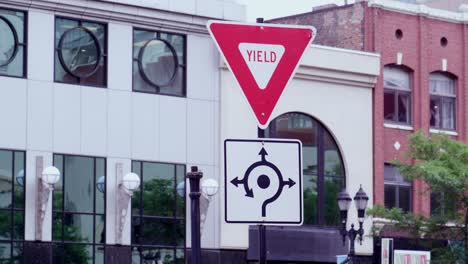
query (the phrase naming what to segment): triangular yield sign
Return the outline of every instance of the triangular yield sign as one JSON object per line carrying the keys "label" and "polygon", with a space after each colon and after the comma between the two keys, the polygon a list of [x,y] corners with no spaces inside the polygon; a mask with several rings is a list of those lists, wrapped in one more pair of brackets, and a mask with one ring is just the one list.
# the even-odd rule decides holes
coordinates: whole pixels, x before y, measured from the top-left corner
{"label": "triangular yield sign", "polygon": [[210,21],[207,26],[220,51],[223,55],[229,68],[238,82],[258,122],[260,128],[265,129],[268,125],[269,120],[275,106],[288,83],[292,78],[306,49],[316,35],[313,27],[268,24],[246,24],[217,21]]}

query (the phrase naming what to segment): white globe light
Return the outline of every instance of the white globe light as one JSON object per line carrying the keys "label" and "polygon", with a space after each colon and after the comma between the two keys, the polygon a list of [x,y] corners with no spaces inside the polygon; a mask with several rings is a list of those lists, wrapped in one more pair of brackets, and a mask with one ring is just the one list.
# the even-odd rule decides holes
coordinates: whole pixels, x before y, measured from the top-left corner
{"label": "white globe light", "polygon": [[18,173],[16,177],[16,181],[19,186],[23,187],[24,185],[24,171],[22,168]]}
{"label": "white globe light", "polygon": [[207,179],[202,182],[202,191],[208,196],[213,196],[218,192],[219,186],[218,182],[214,179]]}
{"label": "white globe light", "polygon": [[96,184],[97,189],[102,193],[105,191],[105,176],[100,176],[97,181]]}
{"label": "white globe light", "polygon": [[185,181],[181,181],[183,182],[178,183],[177,188],[176,186],[177,194],[181,197],[185,197]]}
{"label": "white globe light", "polygon": [[45,183],[49,185],[53,185],[57,183],[60,179],[60,172],[57,168],[53,166],[49,166],[49,167],[44,168],[42,174],[42,179]]}
{"label": "white globe light", "polygon": [[135,191],[140,185],[140,179],[138,175],[134,173],[128,173],[123,177],[122,181],[123,187],[130,191]]}

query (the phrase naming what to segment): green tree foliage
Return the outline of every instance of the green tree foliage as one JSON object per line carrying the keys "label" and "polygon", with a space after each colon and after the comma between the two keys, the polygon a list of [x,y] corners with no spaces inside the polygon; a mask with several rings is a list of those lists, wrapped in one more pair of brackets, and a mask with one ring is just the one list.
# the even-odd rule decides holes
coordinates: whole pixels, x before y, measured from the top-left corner
{"label": "green tree foliage", "polygon": [[[444,197],[443,205],[454,210],[437,211],[437,208],[431,208],[437,213],[429,217],[406,213],[397,208],[387,209],[381,206],[376,206],[367,213],[372,215],[385,218],[393,221],[393,227],[397,230],[403,231],[415,238],[439,239],[444,240],[459,240],[458,246],[439,248],[433,248],[432,253],[434,257],[432,263],[468,263],[468,231],[467,227],[468,219],[468,144],[450,139],[447,135],[435,134],[428,138],[423,132],[417,132],[409,137],[409,149],[405,156],[415,162],[407,163],[398,160],[393,162],[400,170],[401,174],[410,180],[421,179],[427,183],[428,189],[414,195],[426,194],[430,192]],[[464,244],[461,250],[452,250]]]}

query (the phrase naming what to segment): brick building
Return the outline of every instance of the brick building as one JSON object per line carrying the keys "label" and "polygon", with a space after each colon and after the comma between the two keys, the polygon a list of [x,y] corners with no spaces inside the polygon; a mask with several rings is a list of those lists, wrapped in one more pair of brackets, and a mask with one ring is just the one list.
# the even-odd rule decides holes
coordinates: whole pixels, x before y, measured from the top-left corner
{"label": "brick building", "polygon": [[425,184],[420,181],[406,182],[396,169],[387,164],[407,150],[407,136],[421,129],[428,133],[446,133],[461,141],[468,142],[468,108],[466,107],[468,99],[467,85],[468,49],[468,20],[467,14],[432,8],[425,5],[409,3],[405,1],[372,0],[374,1],[361,1],[350,5],[330,7],[306,13],[272,20],[271,23],[314,25],[318,32],[315,44],[379,53],[381,54],[381,74],[373,94],[374,150],[374,194],[375,202],[390,207],[397,207],[427,216],[445,211],[439,197],[420,194]]}

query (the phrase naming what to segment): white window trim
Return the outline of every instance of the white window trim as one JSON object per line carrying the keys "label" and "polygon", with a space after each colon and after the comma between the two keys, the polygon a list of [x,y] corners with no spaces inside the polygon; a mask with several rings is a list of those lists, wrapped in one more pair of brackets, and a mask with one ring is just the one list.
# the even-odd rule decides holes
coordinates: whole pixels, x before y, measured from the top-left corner
{"label": "white window trim", "polygon": [[415,129],[411,126],[404,125],[398,124],[388,123],[384,123],[384,127],[389,128],[404,130],[408,131],[412,131]]}
{"label": "white window trim", "polygon": [[444,134],[454,136],[458,136],[458,133],[455,131],[445,130],[430,128],[429,132],[432,133]]}

